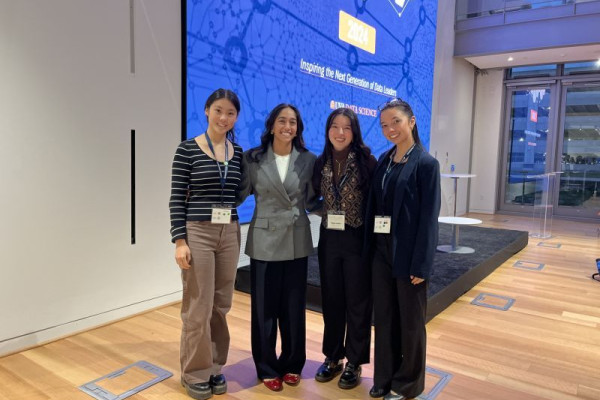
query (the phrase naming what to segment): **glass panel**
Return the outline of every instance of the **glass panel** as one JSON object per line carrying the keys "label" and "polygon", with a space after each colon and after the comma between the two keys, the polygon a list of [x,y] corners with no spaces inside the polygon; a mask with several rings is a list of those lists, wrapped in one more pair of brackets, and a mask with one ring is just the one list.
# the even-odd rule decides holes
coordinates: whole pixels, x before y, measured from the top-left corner
{"label": "glass panel", "polygon": [[519,90],[512,92],[510,125],[509,126],[509,147],[505,188],[505,196],[504,203],[509,204],[533,205],[536,193],[535,178],[530,176],[545,173],[546,159],[546,150],[549,122],[550,100],[551,89],[542,89]]}
{"label": "glass panel", "polygon": [[458,21],[466,19],[498,13],[502,13],[505,5],[505,0],[457,0],[456,7],[456,20]]}
{"label": "glass panel", "polygon": [[568,63],[564,65],[564,74],[569,75],[585,73],[594,73],[600,71],[600,60],[598,61],[593,61],[572,63]]}
{"label": "glass panel", "polygon": [[529,66],[515,67],[508,70],[508,78],[510,79],[532,77],[553,76],[557,75],[557,64],[549,64],[547,65],[541,65]]}
{"label": "glass panel", "polygon": [[535,9],[549,7],[561,6],[578,2],[595,1],[598,0],[457,0],[456,5],[456,20],[458,21],[471,18],[508,12],[531,9]]}
{"label": "glass panel", "polygon": [[563,173],[560,177],[559,206],[583,208],[587,209],[600,207],[600,203],[598,183],[600,179],[600,87],[572,87],[567,89],[564,129],[563,148],[561,163]]}
{"label": "glass panel", "polygon": [[570,0],[506,0],[506,11],[518,10],[523,9],[533,9],[558,6],[564,5],[570,2]]}

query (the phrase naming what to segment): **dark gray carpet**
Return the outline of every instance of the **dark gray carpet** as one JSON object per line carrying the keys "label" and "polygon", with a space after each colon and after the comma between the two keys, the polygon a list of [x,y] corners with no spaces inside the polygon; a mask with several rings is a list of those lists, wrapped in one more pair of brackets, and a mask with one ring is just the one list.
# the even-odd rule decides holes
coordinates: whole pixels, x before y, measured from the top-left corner
{"label": "dark gray carpet", "polygon": [[[448,306],[492,272],[501,264],[526,246],[528,242],[528,233],[521,231],[477,227],[473,226],[462,226],[460,230],[459,245],[468,246],[476,249],[474,254],[453,254],[436,252],[432,277],[429,282],[428,299],[428,321]],[[307,307],[312,310],[321,312],[321,298],[318,259],[315,254],[309,257],[307,297]],[[238,276],[236,280],[236,289],[249,293],[250,288],[249,281],[249,267],[243,267],[238,270]],[[450,225],[440,224],[439,244],[450,244],[452,231]]]}

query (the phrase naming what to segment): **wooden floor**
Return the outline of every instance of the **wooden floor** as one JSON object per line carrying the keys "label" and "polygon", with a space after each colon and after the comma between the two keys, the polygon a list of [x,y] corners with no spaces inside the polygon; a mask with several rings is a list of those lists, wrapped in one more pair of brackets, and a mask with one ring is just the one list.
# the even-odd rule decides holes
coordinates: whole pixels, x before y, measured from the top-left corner
{"label": "wooden floor", "polygon": [[[556,236],[544,241],[559,248],[537,246],[540,240],[531,238],[528,247],[512,258],[428,324],[428,366],[452,375],[448,384],[436,398],[440,400],[474,399],[478,400],[600,399],[600,283],[589,278],[595,270],[595,259],[600,256],[600,242],[597,235],[598,225],[555,220],[552,233]],[[145,360],[174,372],[173,377],[136,395],[131,399],[188,399],[179,383],[179,338],[180,332],[179,303],[119,322],[0,359],[0,399],[91,399],[76,387],[139,360]],[[372,380],[372,364],[365,366],[361,386],[348,392],[338,389],[335,381],[321,385],[312,378],[323,357],[321,351],[322,315],[312,312],[307,312],[307,363],[299,387],[285,387],[281,393],[270,392],[257,382],[251,357],[249,328],[250,308],[248,295],[236,292],[229,320],[232,336],[229,364],[223,369],[229,380],[229,392],[215,399],[367,399]],[[525,230],[530,228],[530,219],[503,215],[471,215],[484,221],[483,226]],[[471,305],[471,301],[481,292],[515,298],[515,303],[507,312]],[[519,260],[545,264],[540,272],[512,267]],[[436,375],[427,375],[427,391],[437,383]]]}

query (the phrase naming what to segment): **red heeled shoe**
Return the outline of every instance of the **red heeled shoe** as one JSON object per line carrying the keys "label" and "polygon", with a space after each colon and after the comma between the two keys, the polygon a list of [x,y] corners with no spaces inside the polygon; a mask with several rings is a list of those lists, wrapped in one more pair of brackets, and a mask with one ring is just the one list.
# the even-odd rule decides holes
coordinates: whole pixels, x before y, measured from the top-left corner
{"label": "red heeled shoe", "polygon": [[297,385],[300,381],[300,376],[299,374],[287,373],[283,376],[283,382],[284,382],[289,385],[293,386]]}
{"label": "red heeled shoe", "polygon": [[274,391],[281,391],[282,389],[282,382],[281,378],[277,377],[278,378],[271,378],[263,379],[263,383],[269,390]]}

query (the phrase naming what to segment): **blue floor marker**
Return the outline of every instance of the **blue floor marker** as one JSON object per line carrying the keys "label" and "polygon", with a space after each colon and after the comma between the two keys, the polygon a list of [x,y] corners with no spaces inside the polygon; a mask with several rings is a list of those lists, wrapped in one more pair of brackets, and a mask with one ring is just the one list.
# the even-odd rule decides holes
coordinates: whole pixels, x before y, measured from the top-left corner
{"label": "blue floor marker", "polygon": [[537,245],[537,246],[551,248],[560,248],[561,246],[561,244],[559,243],[553,243],[543,242],[539,242]]}
{"label": "blue floor marker", "polygon": [[528,261],[523,261],[519,260],[512,266],[514,267],[527,270],[538,271],[542,270],[544,268],[545,264]]}
{"label": "blue floor marker", "polygon": [[429,393],[424,393],[417,397],[418,399],[423,400],[434,400],[449,382],[452,378],[452,374],[429,367],[426,367],[426,373],[437,376],[440,378],[436,385],[431,389]]}
{"label": "blue floor marker", "polygon": [[[79,389],[91,396],[99,400],[121,400],[133,395],[155,384],[172,376],[172,373],[156,366],[145,361],[139,361],[135,363],[97,379],[83,385],[79,387]],[[131,367],[136,367],[155,376],[154,378],[124,392],[115,394],[97,384],[100,382],[106,380],[116,379],[124,375]]]}
{"label": "blue floor marker", "polygon": [[[488,293],[481,293],[470,303],[474,305],[485,307],[499,310],[504,311],[508,310],[514,303],[515,299],[504,296],[497,295]],[[486,303],[485,300],[489,298],[493,298],[505,300],[505,304],[502,306]]]}

